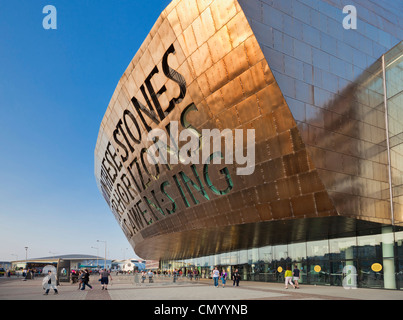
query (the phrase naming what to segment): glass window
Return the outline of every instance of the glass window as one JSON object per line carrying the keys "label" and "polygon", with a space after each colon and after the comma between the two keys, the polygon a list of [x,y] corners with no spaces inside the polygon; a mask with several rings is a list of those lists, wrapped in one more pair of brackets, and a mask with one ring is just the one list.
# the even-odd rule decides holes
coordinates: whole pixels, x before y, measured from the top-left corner
{"label": "glass window", "polygon": [[378,260],[382,259],[381,236],[380,234],[372,234],[374,235],[363,236],[357,237],[358,251],[358,257],[361,258],[369,259]]}
{"label": "glass window", "polygon": [[239,253],[238,251],[234,251],[229,253],[230,257],[229,260],[230,258],[230,263],[231,265],[235,265],[239,263]]}
{"label": "glass window", "polygon": [[271,262],[273,259],[273,253],[272,246],[265,246],[267,247],[262,247],[258,249],[259,251],[259,260],[265,262]]}
{"label": "glass window", "polygon": [[288,255],[292,261],[304,261],[306,258],[306,243],[294,243],[288,245]]}
{"label": "glass window", "polygon": [[286,260],[288,256],[287,247],[287,245],[276,245],[278,246],[273,246],[273,250],[274,260],[280,261],[282,260]]}
{"label": "glass window", "polygon": [[398,269],[400,271],[396,273],[396,279],[398,288],[403,288],[403,257],[398,257],[397,259]]}
{"label": "glass window", "polygon": [[383,288],[383,270],[377,271],[373,271],[371,267],[375,262],[382,264],[382,260],[378,261],[374,260],[364,259],[359,261],[358,266],[358,271],[359,285],[360,287],[377,288]]}
{"label": "glass window", "polygon": [[201,266],[205,266],[205,267],[209,266],[209,261],[208,257],[202,257],[201,260]]}
{"label": "glass window", "polygon": [[211,255],[207,257],[208,259],[208,266],[213,266],[214,264],[214,257],[215,256]]}
{"label": "glass window", "polygon": [[403,256],[403,231],[400,231],[395,233],[395,239],[397,250],[397,255],[399,256]]}
{"label": "glass window", "polygon": [[259,257],[258,253],[259,253],[257,248],[253,248],[255,249],[249,249],[247,250],[248,254],[248,263],[250,264],[254,264],[258,263],[259,259]]}
{"label": "glass window", "polygon": [[312,261],[308,264],[307,268],[308,278],[310,284],[326,284],[328,285],[330,281],[330,263],[327,261],[320,260],[322,261]]}
{"label": "glass window", "polygon": [[328,240],[322,240],[318,241],[311,241],[307,242],[307,258],[310,260],[323,260],[328,259],[329,253],[329,244]]}
{"label": "glass window", "polygon": [[213,264],[214,266],[221,265],[221,256],[223,255],[219,254],[215,254],[217,255],[213,255],[213,259],[214,263]]}
{"label": "glass window", "polygon": [[[336,286],[343,286],[343,281],[346,276],[346,272],[349,270],[349,278],[344,280],[347,282],[345,284],[349,286],[353,286],[357,287],[358,280],[357,273],[357,262],[355,261],[342,261],[338,260],[340,261],[331,261],[330,264],[330,284]],[[348,266],[353,266],[354,270],[353,274],[351,274],[351,270],[353,270]]]}
{"label": "glass window", "polygon": [[228,265],[232,264],[230,262],[230,253],[224,253],[222,254],[221,255],[221,265]]}
{"label": "glass window", "polygon": [[239,251],[239,264],[247,264],[248,262],[247,250],[243,250]]}
{"label": "glass window", "polygon": [[389,139],[391,167],[396,169],[392,171],[392,177],[393,199],[395,215],[396,219],[401,221],[403,200],[403,177],[401,173],[403,154],[402,132],[403,120],[403,76],[403,42],[401,42],[386,54],[385,53],[386,91],[387,95],[388,121]]}

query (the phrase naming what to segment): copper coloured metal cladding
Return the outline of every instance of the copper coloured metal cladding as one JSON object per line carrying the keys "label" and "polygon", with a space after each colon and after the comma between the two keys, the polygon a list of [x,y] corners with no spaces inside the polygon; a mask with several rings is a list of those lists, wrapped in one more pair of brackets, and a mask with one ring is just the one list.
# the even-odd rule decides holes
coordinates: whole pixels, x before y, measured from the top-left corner
{"label": "copper coloured metal cladding", "polygon": [[[367,127],[341,118],[355,115],[338,112],[345,106],[345,100],[332,100],[326,108],[311,108],[310,123],[296,122],[243,11],[238,1],[226,0],[201,1],[191,0],[179,0],[173,2],[164,10],[117,85],[102,122],[95,151],[95,174],[98,186],[125,234],[139,256],[149,259],[190,257],[279,242],[301,240],[309,234],[319,237],[333,228],[341,231],[353,228],[341,215],[372,220],[354,202],[367,198],[351,189],[349,175],[362,170],[370,163],[361,158],[359,166],[350,158],[337,152],[340,145],[352,152],[362,150],[363,142],[350,138],[357,127],[366,132]],[[197,135],[201,135],[203,129],[242,131],[253,130],[255,155],[253,174],[237,175],[238,163],[201,163],[194,164],[150,163],[146,160],[147,150],[153,142],[146,140],[147,133],[159,128],[171,138],[174,121],[180,123],[179,130],[191,129]],[[209,152],[210,160],[224,159],[225,149]],[[174,146],[168,137],[167,149],[168,153],[184,145]],[[358,91],[348,88],[343,96],[356,95]],[[287,228],[298,229],[294,236],[286,236]],[[323,126],[314,126],[315,121],[324,125],[331,131],[324,131]],[[247,141],[244,137],[243,151],[246,155]],[[373,180],[369,179],[364,182],[371,184]]]}

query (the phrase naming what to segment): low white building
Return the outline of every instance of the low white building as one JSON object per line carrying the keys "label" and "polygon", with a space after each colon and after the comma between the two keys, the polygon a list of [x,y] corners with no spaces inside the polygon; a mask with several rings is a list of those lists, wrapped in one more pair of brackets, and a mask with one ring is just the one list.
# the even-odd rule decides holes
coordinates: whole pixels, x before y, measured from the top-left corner
{"label": "low white building", "polygon": [[132,259],[118,260],[113,260],[112,263],[112,270],[119,270],[125,272],[132,272],[136,270],[140,271],[145,269],[146,263],[146,262],[147,261],[136,258],[130,258]]}

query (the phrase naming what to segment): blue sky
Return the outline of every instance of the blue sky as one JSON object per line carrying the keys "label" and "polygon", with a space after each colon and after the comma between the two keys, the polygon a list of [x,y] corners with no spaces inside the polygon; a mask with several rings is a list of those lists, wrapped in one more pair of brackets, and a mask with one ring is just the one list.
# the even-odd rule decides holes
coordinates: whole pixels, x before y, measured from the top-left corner
{"label": "blue sky", "polygon": [[[118,1],[106,0],[18,0],[0,0],[0,173],[0,260],[25,259],[24,247],[28,246],[28,258],[74,253],[97,254],[96,250],[90,247],[99,247],[100,256],[104,251],[104,244],[95,240],[106,240],[108,244],[108,258],[120,259],[135,256],[133,251],[97,188],[94,176],[94,150],[100,124],[112,94],[120,78],[160,14],[170,2],[169,0],[152,0],[144,1],[122,0]],[[57,30],[45,30],[41,24],[45,16],[41,11],[45,5],[54,5],[57,10]]]}

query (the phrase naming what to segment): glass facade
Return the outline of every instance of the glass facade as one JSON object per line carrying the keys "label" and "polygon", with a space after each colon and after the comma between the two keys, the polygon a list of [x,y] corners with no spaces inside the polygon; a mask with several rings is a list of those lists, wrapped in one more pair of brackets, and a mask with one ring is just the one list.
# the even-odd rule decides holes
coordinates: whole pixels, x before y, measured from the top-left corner
{"label": "glass facade", "polygon": [[403,41],[401,43],[388,52],[384,57],[384,72],[386,96],[386,101],[388,113],[388,130],[390,157],[391,179],[391,185],[393,200],[393,212],[395,222],[403,222],[403,216],[402,208],[403,200],[403,177],[401,169],[401,165],[403,161],[403,88]]}
{"label": "glass facade", "polygon": [[[182,269],[184,273],[197,267],[202,277],[208,277],[213,266],[239,270],[244,280],[283,282],[285,268],[295,263],[302,270],[301,283],[400,289],[400,228],[403,224],[401,172],[403,168],[401,144],[402,55],[403,19],[401,4],[394,0],[351,1],[358,9],[358,30],[343,28],[343,6],[338,0],[174,0],[167,6],[127,68],[114,92],[102,121],[95,150],[95,176],[99,188],[121,228],[138,255],[145,259],[161,261],[161,270]],[[231,160],[220,164],[209,161],[220,154],[214,151],[205,159],[178,161],[186,144],[175,136],[189,131],[200,142],[205,128],[221,132],[252,132],[254,139],[243,139],[247,146],[235,149],[247,151],[254,145],[253,161],[244,168],[254,168],[249,174],[240,174],[241,164]],[[155,149],[157,140],[166,141],[158,152],[161,161],[145,161],[145,154]],[[149,140],[155,128],[162,135]]]}
{"label": "glass facade", "polygon": [[[351,278],[357,287],[368,288],[403,289],[403,231],[390,232],[390,227],[383,227],[383,233],[377,234],[358,235],[347,237],[261,247],[196,258],[172,261],[160,261],[160,270],[182,270],[183,275],[198,268],[202,278],[209,278],[212,270],[215,266],[226,269],[230,275],[236,269],[240,270],[243,280],[252,281],[275,282],[284,282],[284,272],[288,266],[293,269],[295,265],[302,271],[299,283],[310,284],[340,286],[345,286],[352,266],[354,271]],[[366,231],[371,234],[371,229]],[[388,243],[391,238],[393,243]]]}
{"label": "glass facade", "polygon": [[[403,228],[399,227],[402,221],[403,181],[401,169],[403,158],[403,119],[403,41],[384,55],[369,69],[369,73],[359,80],[355,94],[355,103],[364,117],[363,123],[377,122],[377,128],[384,128],[372,138],[380,140],[376,148],[363,147],[362,151],[367,154],[365,158],[373,160],[373,164],[383,162],[388,165],[381,168],[371,170],[373,174],[379,176],[370,182],[352,183],[351,187],[361,188],[358,192],[365,192],[367,201],[361,201],[364,210],[381,210],[377,200],[381,200],[390,204],[390,209],[394,225],[384,225],[372,230],[360,230],[355,233],[321,240],[274,245],[235,251],[203,257],[173,261],[161,261],[160,267],[165,270],[180,269],[184,272],[197,268],[203,277],[208,278],[215,265],[226,269],[231,273],[237,268],[241,272],[243,280],[271,282],[283,282],[285,267],[297,265],[301,272],[300,283],[309,284],[344,286],[351,284],[358,287],[370,288],[403,289]],[[372,185],[376,179],[380,181],[377,185]],[[388,116],[380,117],[378,113]],[[393,202],[389,201],[392,194]],[[362,170],[368,167],[363,165]]]}

